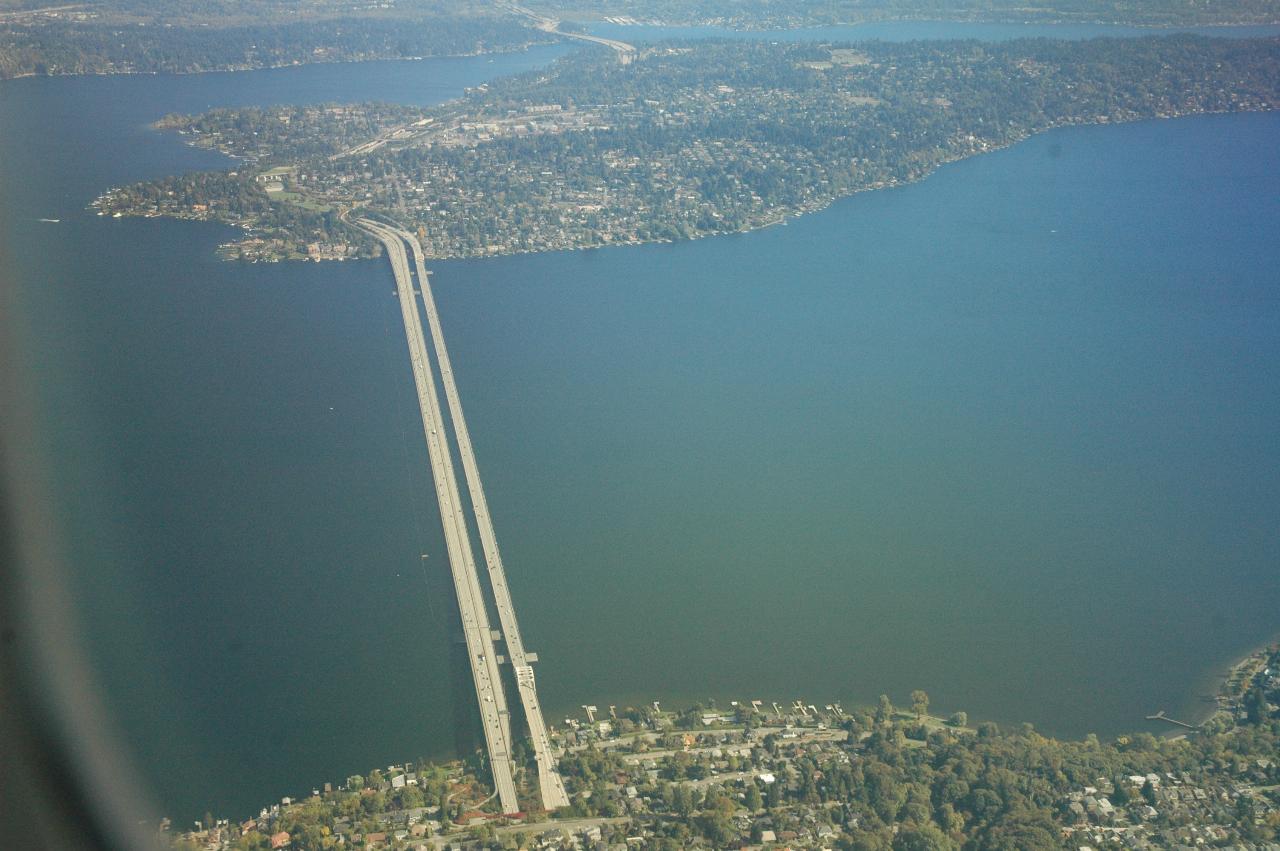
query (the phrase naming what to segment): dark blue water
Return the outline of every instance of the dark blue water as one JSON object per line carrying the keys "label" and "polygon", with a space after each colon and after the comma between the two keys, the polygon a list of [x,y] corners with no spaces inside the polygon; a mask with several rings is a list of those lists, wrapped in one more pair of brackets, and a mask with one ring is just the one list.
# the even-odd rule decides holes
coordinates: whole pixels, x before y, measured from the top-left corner
{"label": "dark blue water", "polygon": [[1279,117],[1252,115],[1055,132],[1000,153],[950,166],[918,186],[855,197],[785,228],[693,244],[438,265],[442,305],[457,341],[457,371],[477,416],[473,438],[483,451],[511,563],[538,573],[516,587],[525,608],[558,612],[550,627],[531,625],[549,659],[542,680],[550,696],[579,692],[594,702],[656,693],[694,697],[844,696],[863,701],[924,686],[938,704],[1004,720],[1026,719],[1062,735],[1133,728],[1155,706],[1197,713],[1195,686],[1206,670],[1275,631],[1280,548],[1270,528],[1280,495],[1276,222],[1280,200]]}
{"label": "dark blue water", "polygon": [[[1154,709],[1196,715],[1207,679],[1231,657],[1273,636],[1280,597],[1280,544],[1272,531],[1280,502],[1280,239],[1280,115],[1243,115],[1064,130],[946,168],[918,185],[855,197],[784,227],[703,242],[436,264],[437,293],[528,646],[540,652],[543,700],[560,714],[587,702],[749,698],[863,701],[925,687],[937,707],[1072,735],[1130,730]],[[238,813],[375,765],[469,747],[473,699],[450,651],[452,600],[390,276],[383,263],[232,266],[212,257],[227,228],[190,223],[98,219],[82,209],[102,187],[220,161],[144,128],[161,113],[225,104],[380,97],[425,102],[556,55],[549,50],[513,57],[309,68],[212,76],[26,80],[0,86],[1,254],[19,299],[90,647],[121,729],[170,814]]]}
{"label": "dark blue water", "polygon": [[[453,694],[459,672],[450,653],[454,603],[420,452],[421,427],[404,368],[404,341],[383,264],[238,266],[217,261],[212,251],[235,232],[212,224],[96,218],[85,205],[108,186],[188,170],[227,167],[228,160],[147,128],[160,115],[214,106],[379,99],[436,103],[495,76],[543,66],[566,50],[549,46],[509,56],[339,65],[235,74],[27,79],[0,84],[0,256],[44,414],[44,434],[90,653],[122,735],[135,750],[165,812],[181,817],[256,812],[259,805],[380,764],[468,750],[473,743],[471,704]],[[440,556],[439,569],[424,570],[423,552]]]}

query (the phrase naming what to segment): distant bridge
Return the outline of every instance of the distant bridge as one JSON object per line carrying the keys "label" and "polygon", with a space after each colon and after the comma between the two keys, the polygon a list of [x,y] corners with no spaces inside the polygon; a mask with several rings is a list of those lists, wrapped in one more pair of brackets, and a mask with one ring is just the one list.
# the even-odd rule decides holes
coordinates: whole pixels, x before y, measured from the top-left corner
{"label": "distant bridge", "polygon": [[608,47],[616,52],[621,63],[625,65],[633,61],[637,52],[634,46],[625,42],[600,37],[584,33],[566,31],[559,29],[560,22],[513,2],[499,3],[498,5],[513,13],[529,18],[538,29],[567,38],[602,45]]}

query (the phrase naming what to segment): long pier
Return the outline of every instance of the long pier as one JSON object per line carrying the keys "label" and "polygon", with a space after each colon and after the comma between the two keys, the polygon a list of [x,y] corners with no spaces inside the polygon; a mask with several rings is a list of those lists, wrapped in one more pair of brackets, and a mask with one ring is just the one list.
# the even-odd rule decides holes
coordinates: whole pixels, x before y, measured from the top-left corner
{"label": "long pier", "polygon": [[[537,694],[532,662],[537,658],[524,647],[486,499],[431,288],[424,253],[416,237],[403,230],[364,219],[358,224],[377,236],[387,248],[396,278],[434,475],[438,466],[437,489],[447,545],[451,534],[460,539],[456,548],[449,546],[450,561],[465,626],[470,616],[478,649],[472,647],[472,632],[466,636],[498,794],[505,812],[515,812],[515,791],[512,783],[510,807],[505,797],[497,765],[503,761],[506,778],[513,776],[510,719],[491,641],[500,636],[512,667],[534,748],[543,807],[549,811],[568,805],[568,797],[553,754]],[[479,583],[465,515],[461,505],[451,457],[424,340],[405,249],[406,242],[411,249],[420,292],[474,514],[502,632],[491,632],[484,595]],[[495,725],[486,713],[486,704],[498,710]]]}
{"label": "long pier", "polygon": [[1168,722],[1168,723],[1188,729],[1194,730],[1200,728],[1196,725],[1192,724],[1169,717],[1163,709],[1155,714],[1146,716],[1146,720],[1156,721],[1156,720]]}

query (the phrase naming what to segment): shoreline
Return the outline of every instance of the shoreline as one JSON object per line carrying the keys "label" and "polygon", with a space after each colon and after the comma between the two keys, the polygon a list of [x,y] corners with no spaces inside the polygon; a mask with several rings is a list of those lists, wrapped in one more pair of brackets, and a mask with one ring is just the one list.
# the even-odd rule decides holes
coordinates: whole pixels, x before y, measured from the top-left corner
{"label": "shoreline", "polygon": [[1018,26],[1078,26],[1125,27],[1151,31],[1156,36],[1162,31],[1168,35],[1180,34],[1192,29],[1219,29],[1280,26],[1280,18],[1246,22],[1156,23],[1130,22],[1100,19],[1088,20],[1056,19],[980,18],[955,18],[949,19],[923,16],[874,18],[855,21],[823,22],[807,22],[776,26],[737,26],[723,21],[707,20],[684,23],[650,20],[619,24],[611,22],[604,17],[572,21],[587,27],[600,24],[623,27],[686,28],[715,28],[744,33],[783,33],[809,29],[844,28],[901,23],[914,24]]}
{"label": "shoreline", "polygon": [[[715,699],[682,701],[676,709],[659,708],[659,701],[582,706],[589,714],[566,717],[550,733],[561,760],[592,752],[614,754],[628,761],[662,758],[678,752],[682,746],[664,740],[684,738],[683,750],[694,754],[712,749],[727,735],[741,734],[748,748],[769,748],[768,739],[829,742],[865,742],[873,735],[872,720],[880,711],[867,703],[844,709],[841,701],[807,703],[801,699],[763,700],[719,705]],[[927,708],[922,714],[905,705],[893,704],[886,723],[907,734],[907,747],[923,747],[927,736],[940,733],[962,741],[981,741],[994,724],[995,736],[1014,737],[1031,735],[1012,724],[973,717],[960,710],[945,716]],[[429,766],[438,769],[466,788],[473,779],[467,753],[441,758],[419,757],[401,765],[393,764],[385,767],[387,776]],[[303,790],[298,797],[289,796],[262,807],[258,816],[247,815],[249,822],[266,820],[306,800],[306,788],[312,788],[312,797],[347,790],[348,784],[334,780],[295,783],[295,789]],[[1264,661],[1280,648],[1280,639],[1245,655],[1230,668],[1228,681],[1251,663]],[[1247,725],[1234,723],[1224,730],[1186,729],[1155,737],[1162,741],[1175,741],[1199,733],[1210,735],[1228,734]],[[496,813],[481,811],[496,796],[490,795],[464,808],[466,813],[500,823],[504,818]],[[1088,744],[1088,736],[1067,737],[1047,736],[1036,731],[1035,736],[1067,747]],[[526,822],[531,813],[520,812],[512,825],[535,826],[552,814],[545,810]],[[463,821],[443,821],[440,838],[456,835],[467,827]],[[1140,730],[1136,729],[1109,737],[1103,747],[1119,747]],[[548,824],[571,823],[575,817],[563,811]],[[384,768],[374,767],[369,775],[370,782]],[[646,719],[623,727],[638,714]],[[678,719],[696,719],[682,726]],[[346,776],[361,782],[359,773]],[[642,740],[644,748],[632,747]]]}
{"label": "shoreline", "polygon": [[506,49],[481,50],[464,53],[451,53],[414,56],[393,56],[286,62],[271,64],[234,66],[196,70],[105,70],[49,73],[41,74],[31,71],[0,78],[0,85],[13,80],[37,78],[61,79],[66,78],[103,77],[169,76],[178,77],[255,72],[328,65],[358,64],[381,62],[413,62],[444,59],[459,59],[505,55],[527,51],[537,46],[548,46],[560,43],[559,38],[532,41]]}
{"label": "shoreline", "polygon": [[[666,28],[707,27],[747,33],[790,32],[807,29],[844,28],[897,23],[916,24],[947,24],[1009,26],[1079,26],[1124,27],[1146,30],[1155,35],[1173,35],[1193,29],[1221,29],[1280,26],[1280,17],[1254,21],[1233,21],[1170,23],[1153,23],[1100,19],[1095,20],[992,18],[947,18],[902,16],[833,22],[800,22],[777,26],[734,25],[720,21],[706,20],[694,22],[648,21],[625,24],[614,24],[603,17],[567,20],[587,26],[598,24],[627,27],[661,27]],[[560,43],[572,36],[552,31],[544,31],[561,37],[548,40],[536,40],[511,48],[416,56],[396,56],[300,61],[271,64],[235,66],[194,70],[92,70],[51,73],[24,72],[0,78],[0,84],[12,80],[46,77],[132,76],[161,75],[188,76],[270,70],[309,66],[394,61],[420,61],[426,59],[464,58],[520,52],[535,46]]]}
{"label": "shoreline", "polygon": [[[1235,712],[1241,696],[1233,687],[1241,673],[1253,665],[1261,666],[1271,656],[1280,650],[1280,631],[1267,642],[1241,655],[1233,654],[1226,666],[1214,665],[1211,673],[1200,677],[1191,697],[1191,704],[1197,707],[1195,711],[1188,713],[1189,721],[1168,717],[1160,719],[1174,728],[1162,730],[1159,736],[1166,739],[1184,738],[1191,732],[1201,731],[1216,718],[1221,715],[1235,727]],[[1146,716],[1144,720],[1150,723],[1157,723],[1153,716]],[[1156,712],[1167,716],[1166,709],[1157,707]]]}
{"label": "shoreline", "polygon": [[1196,721],[1197,726],[1203,726],[1220,713],[1228,711],[1228,706],[1224,703],[1238,696],[1230,693],[1233,683],[1238,679],[1240,674],[1254,664],[1262,664],[1280,648],[1280,632],[1276,632],[1266,643],[1240,656],[1231,656],[1232,661],[1226,666],[1225,672],[1221,667],[1215,668],[1219,673],[1214,674],[1206,683],[1213,686],[1211,691],[1197,691],[1197,697],[1211,697],[1215,705]]}
{"label": "shoreline", "polygon": [[[734,230],[712,231],[695,234],[685,239],[635,239],[612,242],[496,251],[483,253],[427,255],[427,259],[438,262],[487,259],[653,245],[687,243],[712,238],[744,235],[788,224],[790,220],[824,212],[837,203],[868,193],[911,186],[926,181],[944,167],[988,154],[1010,149],[1041,135],[1063,129],[1114,126],[1200,117],[1277,113],[1277,109],[1189,111],[1114,120],[1063,120],[1032,130],[1019,138],[971,151],[957,151],[944,156],[914,177],[881,181],[816,201],[801,207],[776,209],[769,219]],[[249,239],[259,238],[250,224],[194,215],[177,215],[121,212],[112,215],[118,218],[165,218],[173,220],[198,221],[241,228]],[[343,262],[334,258],[279,258],[268,262]],[[87,207],[105,215],[97,205],[119,187],[113,187],[99,194]],[[223,262],[264,262],[224,255]],[[231,241],[218,247],[229,251],[240,245],[243,241]],[[182,144],[204,150],[218,150],[203,147],[189,140]],[[240,162],[235,155],[223,154]]]}

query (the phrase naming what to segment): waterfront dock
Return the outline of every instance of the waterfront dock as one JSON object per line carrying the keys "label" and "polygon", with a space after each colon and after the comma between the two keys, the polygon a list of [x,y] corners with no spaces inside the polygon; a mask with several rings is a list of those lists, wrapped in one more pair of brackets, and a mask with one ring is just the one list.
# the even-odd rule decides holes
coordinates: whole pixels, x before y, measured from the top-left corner
{"label": "waterfront dock", "polygon": [[1172,718],[1166,715],[1165,710],[1160,710],[1157,714],[1145,716],[1146,720],[1155,720],[1164,721],[1174,725],[1193,730],[1198,729],[1198,725],[1195,725]]}

